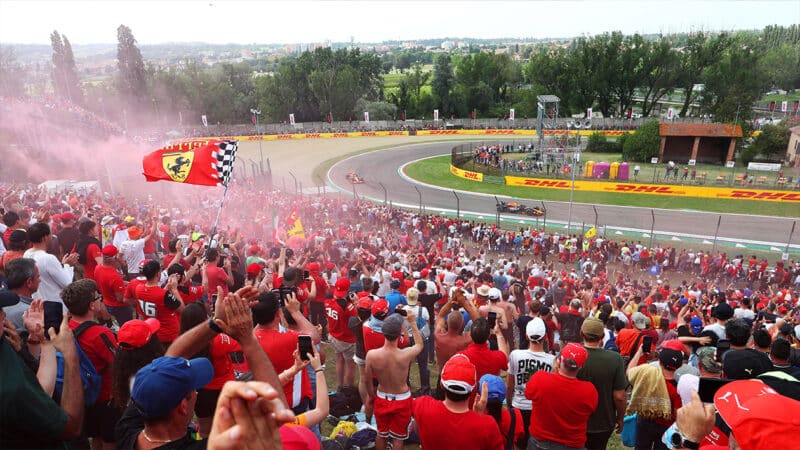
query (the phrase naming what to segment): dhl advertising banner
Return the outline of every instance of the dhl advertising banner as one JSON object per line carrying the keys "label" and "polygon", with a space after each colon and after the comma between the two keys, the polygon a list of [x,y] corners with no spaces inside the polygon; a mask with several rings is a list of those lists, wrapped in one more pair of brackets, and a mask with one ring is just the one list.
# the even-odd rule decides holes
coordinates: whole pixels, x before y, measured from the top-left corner
{"label": "dhl advertising banner", "polygon": [[[506,129],[461,129],[457,130],[418,130],[415,135],[422,136],[447,135],[509,135],[532,136],[537,135],[536,130]],[[620,136],[628,132],[627,131],[617,130],[580,130],[576,133],[582,136],[589,136],[595,133],[600,133],[607,136]],[[544,130],[544,135],[547,136],[555,135],[574,136],[577,131],[565,130]]]}
{"label": "dhl advertising banner", "polygon": [[454,175],[466,179],[474,181],[483,182],[483,174],[479,172],[475,172],[463,170],[452,165],[450,167],[450,172]]}
{"label": "dhl advertising banner", "polygon": [[[575,191],[658,195],[663,196],[692,197],[722,199],[753,200],[783,202],[793,202],[800,203],[800,193],[777,190],[731,188],[696,186],[657,185],[616,182],[612,181],[606,182],[575,180]],[[505,176],[506,185],[513,186],[523,186],[543,188],[567,190],[571,189],[571,180],[558,180]]]}
{"label": "dhl advertising banner", "polygon": [[240,136],[235,139],[242,141],[250,141],[265,140],[267,141],[278,140],[315,139],[320,138],[341,138],[364,137],[409,136],[408,131],[376,131],[374,132],[347,132],[325,133],[300,133],[254,136]]}

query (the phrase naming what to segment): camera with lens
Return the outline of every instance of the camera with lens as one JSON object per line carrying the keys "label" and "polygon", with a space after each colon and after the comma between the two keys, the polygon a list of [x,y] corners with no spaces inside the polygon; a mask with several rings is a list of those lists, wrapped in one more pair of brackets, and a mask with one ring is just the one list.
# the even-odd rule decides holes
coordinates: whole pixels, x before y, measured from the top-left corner
{"label": "camera with lens", "polygon": [[285,306],[287,297],[292,293],[297,294],[297,287],[291,286],[293,287],[281,286],[282,287],[275,288],[271,291],[279,297],[281,307]]}

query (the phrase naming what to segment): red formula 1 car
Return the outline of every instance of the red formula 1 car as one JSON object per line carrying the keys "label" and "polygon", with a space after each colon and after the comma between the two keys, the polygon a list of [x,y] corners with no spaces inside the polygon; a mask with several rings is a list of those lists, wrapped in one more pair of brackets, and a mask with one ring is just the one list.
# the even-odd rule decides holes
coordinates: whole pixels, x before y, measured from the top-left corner
{"label": "red formula 1 car", "polygon": [[346,179],[352,183],[350,184],[362,184],[364,183],[364,179],[358,175],[355,171],[351,171],[346,174]]}

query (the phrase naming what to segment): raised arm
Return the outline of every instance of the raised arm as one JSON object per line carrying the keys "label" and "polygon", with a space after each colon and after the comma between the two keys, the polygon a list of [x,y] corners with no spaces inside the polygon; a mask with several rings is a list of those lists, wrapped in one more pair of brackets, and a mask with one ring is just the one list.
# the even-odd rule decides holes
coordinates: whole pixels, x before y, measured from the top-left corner
{"label": "raised arm", "polygon": [[64,360],[64,381],[61,402],[61,407],[68,417],[61,437],[66,440],[77,439],[81,434],[84,415],[84,392],[75,342],[74,335],[68,324],[70,318],[65,313],[57,335],[52,327],[49,331],[50,339],[54,348],[62,353]]}

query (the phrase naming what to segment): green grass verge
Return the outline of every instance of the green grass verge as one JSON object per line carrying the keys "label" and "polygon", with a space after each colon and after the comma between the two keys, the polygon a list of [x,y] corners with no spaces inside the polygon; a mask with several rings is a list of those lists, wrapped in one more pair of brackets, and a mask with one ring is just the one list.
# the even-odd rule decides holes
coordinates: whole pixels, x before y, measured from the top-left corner
{"label": "green grass verge", "polygon": [[[669,197],[641,194],[618,194],[594,192],[576,192],[574,194],[574,202],[683,210],[694,210],[716,212],[766,215],[784,217],[798,217],[798,207],[796,203],[786,203],[720,199],[711,201],[701,198]],[[570,192],[566,190],[505,186],[469,181],[450,174],[450,155],[445,155],[416,162],[406,166],[406,175],[423,182],[453,189],[509,196],[519,198],[552,201],[569,201]]]}

